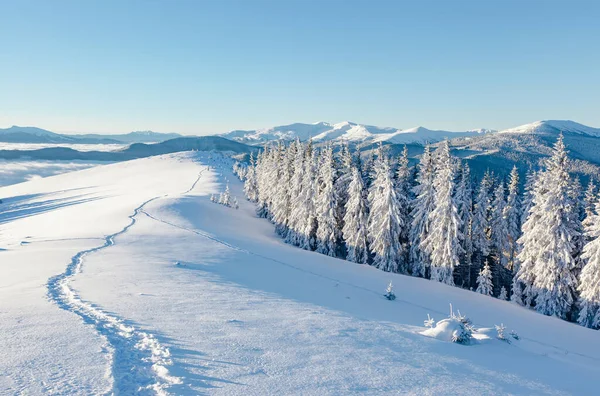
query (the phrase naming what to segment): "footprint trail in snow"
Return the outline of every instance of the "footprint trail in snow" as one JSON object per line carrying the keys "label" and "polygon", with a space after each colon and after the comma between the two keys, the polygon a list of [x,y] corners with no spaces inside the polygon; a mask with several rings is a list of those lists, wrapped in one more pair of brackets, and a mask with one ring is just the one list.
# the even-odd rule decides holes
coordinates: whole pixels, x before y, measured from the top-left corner
{"label": "footprint trail in snow", "polygon": [[[169,394],[168,389],[173,385],[182,383],[182,379],[170,374],[168,368],[172,364],[169,349],[161,344],[153,335],[129,324],[125,320],[107,312],[90,302],[83,300],[70,284],[73,278],[82,271],[83,262],[86,256],[115,245],[115,238],[127,232],[136,222],[136,216],[141,213],[146,205],[153,201],[166,196],[153,197],[144,202],[129,216],[130,222],[118,232],[109,235],[104,238],[104,243],[100,246],[81,251],[74,255],[63,273],[49,279],[47,286],[49,299],[65,310],[79,315],[85,323],[93,325],[106,342],[107,359],[110,363],[110,374],[113,380],[111,388],[106,390],[106,394],[143,394],[143,393],[164,395]],[[202,170],[192,185],[184,194],[188,193],[196,186],[202,175]]]}

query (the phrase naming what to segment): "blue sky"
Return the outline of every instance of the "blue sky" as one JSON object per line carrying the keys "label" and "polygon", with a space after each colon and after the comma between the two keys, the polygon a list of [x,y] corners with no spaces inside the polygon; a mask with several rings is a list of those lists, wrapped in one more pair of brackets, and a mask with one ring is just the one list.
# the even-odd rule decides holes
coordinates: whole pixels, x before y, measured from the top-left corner
{"label": "blue sky", "polygon": [[234,129],[251,129],[295,122],[346,121],[405,128],[421,125],[439,129],[505,128],[542,119],[569,119],[600,128],[600,1],[505,0],[493,1],[340,1],[335,0],[227,1],[132,1],[56,1],[0,0],[0,126],[33,125],[60,132],[91,132],[114,133],[143,130],[197,134],[219,133]]}

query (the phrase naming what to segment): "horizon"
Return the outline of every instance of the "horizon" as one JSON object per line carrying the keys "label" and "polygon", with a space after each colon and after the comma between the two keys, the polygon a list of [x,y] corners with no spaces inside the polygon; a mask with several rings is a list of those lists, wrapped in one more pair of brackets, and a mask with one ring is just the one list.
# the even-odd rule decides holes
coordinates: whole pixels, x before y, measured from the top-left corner
{"label": "horizon", "polygon": [[462,131],[433,128],[423,125],[416,125],[412,127],[400,128],[394,126],[382,125],[376,125],[372,123],[359,123],[347,120],[336,122],[320,121],[311,123],[307,122],[295,122],[279,125],[275,125],[253,129],[239,129],[216,133],[194,134],[186,134],[176,131],[139,130],[119,131],[113,133],[93,132],[68,132],[52,130],[43,127],[31,125],[22,125],[0,126],[0,130],[14,128],[35,128],[59,134],[70,135],[124,135],[134,133],[147,133],[145,132],[164,134],[179,134],[183,136],[210,136],[219,135],[241,130],[243,131],[264,130],[297,124],[312,125],[323,123],[333,126],[345,123],[351,123],[357,125],[369,126],[381,128],[388,128],[395,129],[399,131],[406,131],[411,129],[422,128],[432,131],[440,131],[452,133],[458,133],[484,130],[490,132],[501,132],[510,129],[541,122],[565,121],[572,122],[588,127],[596,129],[600,129],[600,127],[584,124],[574,120],[568,120],[548,119],[546,120],[537,120],[518,125],[511,126],[503,129],[482,127]]}
{"label": "horizon", "polygon": [[[52,4],[36,0],[2,4],[0,9],[5,18],[0,34],[10,38],[2,49],[9,62],[0,63],[0,109],[0,125],[31,125],[64,134],[84,133],[115,134],[138,130],[171,131],[185,135],[221,134],[234,130],[253,130],[294,123],[303,120],[354,120],[358,123],[406,129],[419,124],[433,130],[466,131],[480,128],[502,130],[538,120],[572,120],[587,125],[600,125],[599,73],[595,69],[600,60],[600,26],[595,22],[600,12],[600,2],[582,0],[568,3],[557,1],[454,2],[430,1],[425,3],[348,1],[288,1],[158,2],[145,1],[86,3],[67,1]],[[568,20],[570,29],[547,29],[549,23]]]}

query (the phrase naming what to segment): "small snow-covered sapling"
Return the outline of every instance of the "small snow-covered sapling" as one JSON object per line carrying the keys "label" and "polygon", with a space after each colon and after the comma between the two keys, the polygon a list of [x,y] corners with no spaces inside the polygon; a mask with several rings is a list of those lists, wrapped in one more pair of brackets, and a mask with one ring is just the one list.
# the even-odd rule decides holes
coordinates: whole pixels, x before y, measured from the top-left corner
{"label": "small snow-covered sapling", "polygon": [[390,282],[386,290],[386,294],[384,296],[389,300],[395,300],[396,297],[393,291],[393,285],[391,281]]}
{"label": "small snow-covered sapling", "polygon": [[427,315],[428,319],[424,321],[424,325],[429,328],[433,328],[435,324],[435,320],[433,318],[432,319],[428,313]]}

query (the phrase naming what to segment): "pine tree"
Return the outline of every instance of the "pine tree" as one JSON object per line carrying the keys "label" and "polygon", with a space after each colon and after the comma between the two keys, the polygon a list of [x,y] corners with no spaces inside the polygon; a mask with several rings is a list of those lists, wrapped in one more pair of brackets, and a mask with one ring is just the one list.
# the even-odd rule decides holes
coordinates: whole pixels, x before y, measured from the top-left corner
{"label": "pine tree", "polygon": [[418,167],[417,185],[412,189],[415,197],[411,205],[412,209],[411,214],[411,225],[409,233],[409,248],[411,273],[415,276],[426,277],[429,266],[429,258],[426,252],[423,252],[420,247],[421,241],[426,239],[430,229],[430,221],[429,217],[435,206],[435,192],[433,183],[435,170],[435,165],[430,150],[430,146],[426,145]]}
{"label": "pine tree", "polygon": [[472,186],[471,182],[470,169],[467,163],[461,164],[460,179],[457,186],[455,195],[458,206],[458,212],[462,223],[461,232],[463,236],[461,242],[461,246],[464,252],[461,256],[460,265],[457,276],[459,284],[463,287],[471,285],[470,275],[473,251],[472,236],[472,225],[473,209]]}
{"label": "pine tree", "polygon": [[355,166],[352,170],[352,179],[348,187],[348,199],[346,203],[344,221],[343,236],[347,251],[347,260],[363,264],[368,262],[368,211],[366,199],[366,192],[361,174]]}
{"label": "pine tree", "polygon": [[500,292],[498,296],[498,299],[506,301],[507,299],[507,291],[505,287],[503,286],[502,285]]}
{"label": "pine tree", "polygon": [[508,259],[507,268],[515,273],[518,268],[518,263],[516,259],[518,248],[517,241],[520,236],[520,212],[521,212],[519,196],[519,176],[516,166],[514,166],[511,172],[509,181],[507,202],[504,211],[504,216],[506,220],[508,229]]}
{"label": "pine tree", "polygon": [[297,246],[301,246],[304,218],[302,217],[304,214],[303,186],[305,163],[305,159],[307,151],[307,146],[298,141],[296,142],[297,148],[293,164],[294,172],[291,179],[291,194],[290,192],[291,205],[288,223],[288,231],[285,240],[287,243]]}
{"label": "pine tree", "polygon": [[[587,229],[593,225],[594,215],[598,214],[595,210],[596,204],[598,200],[596,196],[596,187],[592,179],[590,179],[584,198],[584,204],[583,202],[584,210],[584,219],[582,223],[584,229]],[[585,241],[587,244],[590,240],[586,232]]]}
{"label": "pine tree", "polygon": [[316,231],[317,227],[316,212],[314,200],[317,191],[316,182],[316,154],[311,141],[309,141],[304,154],[304,161],[301,194],[294,199],[293,204],[297,211],[294,216],[297,220],[296,229],[297,246],[307,250],[314,250],[316,247]]}
{"label": "pine tree", "polygon": [[492,249],[497,253],[499,264],[504,267],[508,267],[509,236],[508,223],[505,217],[506,202],[505,201],[505,188],[503,183],[499,182],[495,191],[492,206],[490,223],[491,245]]}
{"label": "pine tree", "polygon": [[431,279],[450,285],[454,285],[453,272],[460,262],[459,258],[463,251],[461,247],[461,222],[458,212],[458,206],[454,195],[455,165],[450,154],[449,143],[446,139],[436,151],[437,156],[436,163],[436,173],[434,181],[435,195],[435,208],[430,215],[430,231],[425,240],[421,242],[421,248],[429,255],[431,264]]}
{"label": "pine tree", "polygon": [[484,266],[482,270],[481,270],[477,279],[477,287],[476,292],[482,294],[490,296],[492,295],[493,286],[492,279],[492,275],[490,267],[488,262],[486,261]]}
{"label": "pine tree", "polygon": [[337,211],[338,205],[338,197],[334,187],[336,176],[336,172],[333,155],[333,150],[330,145],[323,150],[319,168],[319,175],[318,180],[319,188],[315,207],[317,218],[317,227],[316,236],[317,240],[316,251],[323,254],[336,257],[339,248],[340,234],[341,230],[338,223]]}
{"label": "pine tree", "polygon": [[398,199],[401,222],[403,226],[400,230],[400,242],[403,247],[403,256],[399,258],[400,272],[407,273],[408,271],[408,251],[409,233],[410,215],[410,201],[411,179],[411,171],[409,167],[408,149],[405,145],[402,154],[398,159],[398,167],[396,173],[396,181],[395,186]]}
{"label": "pine tree", "polygon": [[369,191],[368,200],[370,209],[368,225],[368,231],[369,249],[373,255],[373,266],[385,271],[398,272],[399,266],[398,260],[403,254],[403,249],[400,243],[400,230],[404,226],[401,222],[399,203],[394,186],[389,162],[382,149],[375,164],[376,176]]}
{"label": "pine tree", "polygon": [[533,191],[538,175],[537,171],[531,169],[527,172],[526,179],[524,189],[524,193],[522,202],[521,219],[520,224],[524,225],[529,215],[530,210],[533,205]]}
{"label": "pine tree", "polygon": [[523,292],[528,306],[535,300],[535,309],[541,313],[562,318],[569,318],[576,293],[577,280],[576,275],[580,268],[580,264],[578,248],[574,242],[580,237],[580,225],[578,215],[574,210],[571,194],[567,152],[561,135],[555,145],[553,154],[548,163],[547,169],[538,178],[533,191],[533,205],[527,220],[523,227],[523,234],[518,242],[521,247],[521,251],[518,257],[521,265],[516,277],[525,287]]}
{"label": "pine tree", "polygon": [[490,237],[490,217],[491,205],[490,190],[492,186],[492,179],[490,173],[486,172],[480,183],[478,193],[475,199],[472,224],[472,241],[474,253],[473,260],[473,264],[472,268],[476,271],[482,267],[484,261],[489,257],[491,244]]}
{"label": "pine tree", "polygon": [[273,221],[275,225],[275,229],[278,234],[285,238],[288,232],[288,224],[291,213],[291,203],[292,199],[291,192],[291,185],[294,174],[294,161],[298,148],[295,141],[286,149],[282,149],[281,156],[280,170],[279,173],[280,177],[276,186],[272,207]]}
{"label": "pine tree", "polygon": [[247,169],[246,174],[246,179],[244,185],[244,192],[248,200],[255,203],[258,199],[258,190],[256,178],[256,162],[254,158],[252,151],[250,154],[250,163]]}
{"label": "pine tree", "polygon": [[580,293],[579,302],[580,311],[578,317],[578,323],[583,326],[598,329],[600,328],[600,214],[600,202],[596,202],[596,213],[592,213],[587,219],[585,232],[589,242],[585,245],[582,256],[585,263],[580,278],[580,283],[578,289]]}

